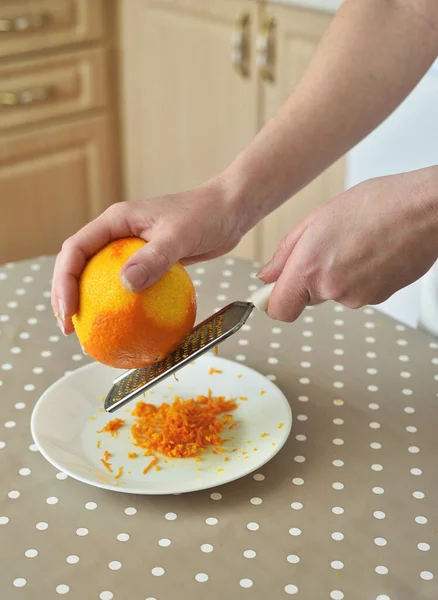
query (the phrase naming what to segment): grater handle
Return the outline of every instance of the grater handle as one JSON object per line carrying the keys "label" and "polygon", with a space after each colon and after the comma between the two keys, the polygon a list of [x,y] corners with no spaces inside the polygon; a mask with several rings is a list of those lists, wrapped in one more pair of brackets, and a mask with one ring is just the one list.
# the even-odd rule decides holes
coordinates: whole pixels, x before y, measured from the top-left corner
{"label": "grater handle", "polygon": [[265,312],[268,306],[269,300],[271,296],[273,290],[277,282],[272,282],[274,283],[267,284],[255,291],[251,298],[251,301],[255,308],[261,312]]}

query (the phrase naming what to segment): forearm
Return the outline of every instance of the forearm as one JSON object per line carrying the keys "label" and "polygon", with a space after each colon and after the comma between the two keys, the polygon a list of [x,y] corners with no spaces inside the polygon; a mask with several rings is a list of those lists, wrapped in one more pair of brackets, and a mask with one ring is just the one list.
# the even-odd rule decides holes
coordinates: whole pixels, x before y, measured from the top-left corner
{"label": "forearm", "polygon": [[243,222],[243,229],[248,229],[298,191],[363,138],[388,116],[403,100],[415,86],[432,63],[438,52],[438,37],[435,32],[438,22],[437,0],[347,0],[332,21],[306,72],[294,91],[277,114],[220,177],[227,188],[233,207],[237,206]]}

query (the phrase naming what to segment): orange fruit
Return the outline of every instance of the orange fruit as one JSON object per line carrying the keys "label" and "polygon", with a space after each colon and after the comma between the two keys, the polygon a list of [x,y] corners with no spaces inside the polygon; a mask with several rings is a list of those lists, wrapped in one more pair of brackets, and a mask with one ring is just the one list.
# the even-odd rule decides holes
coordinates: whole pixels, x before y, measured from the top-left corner
{"label": "orange fruit", "polygon": [[79,311],[72,317],[75,331],[85,351],[97,361],[112,367],[126,369],[143,367],[163,359],[183,341],[193,328],[196,315],[196,296],[193,284],[187,272],[181,264],[177,263],[157,282],[145,290],[135,293],[127,291],[120,282],[120,270],[129,258],[147,242],[134,237],[120,239],[110,243],[93,256],[86,265],[79,282]]}

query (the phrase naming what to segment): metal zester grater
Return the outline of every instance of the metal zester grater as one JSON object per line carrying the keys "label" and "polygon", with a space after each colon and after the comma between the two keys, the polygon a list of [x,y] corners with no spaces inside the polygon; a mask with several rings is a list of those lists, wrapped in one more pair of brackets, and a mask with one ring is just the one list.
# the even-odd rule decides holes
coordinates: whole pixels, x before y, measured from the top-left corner
{"label": "metal zester grater", "polygon": [[182,344],[166,358],[152,365],[127,371],[113,381],[113,385],[105,400],[104,407],[107,412],[114,412],[170,375],[220,343],[239,330],[248,318],[254,307],[262,311],[266,310],[268,300],[274,284],[268,284],[254,293],[250,302],[235,301],[214,314],[194,328],[190,334]]}

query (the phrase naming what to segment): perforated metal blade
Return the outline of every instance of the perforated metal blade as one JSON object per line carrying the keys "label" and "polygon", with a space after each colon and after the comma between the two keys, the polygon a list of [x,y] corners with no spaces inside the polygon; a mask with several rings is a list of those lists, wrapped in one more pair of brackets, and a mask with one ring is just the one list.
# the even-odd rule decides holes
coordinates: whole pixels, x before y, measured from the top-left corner
{"label": "perforated metal blade", "polygon": [[237,301],[220,310],[194,328],[191,333],[182,344],[165,359],[152,365],[128,371],[114,380],[113,385],[105,400],[104,407],[107,412],[114,412],[129,402],[201,355],[222,342],[241,328],[248,318],[254,307],[253,303]]}

